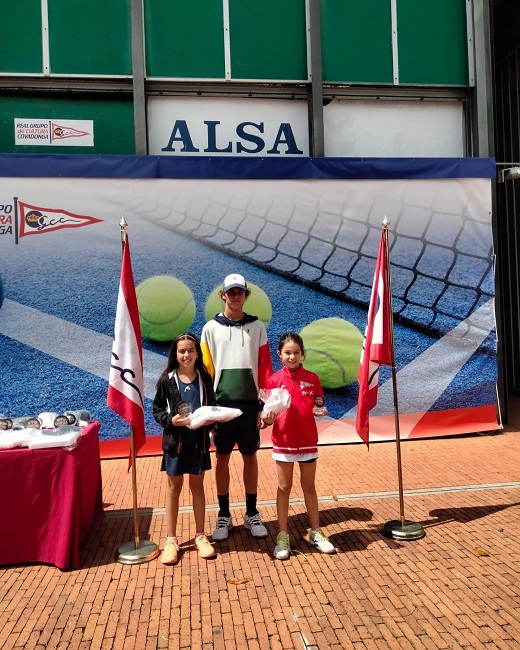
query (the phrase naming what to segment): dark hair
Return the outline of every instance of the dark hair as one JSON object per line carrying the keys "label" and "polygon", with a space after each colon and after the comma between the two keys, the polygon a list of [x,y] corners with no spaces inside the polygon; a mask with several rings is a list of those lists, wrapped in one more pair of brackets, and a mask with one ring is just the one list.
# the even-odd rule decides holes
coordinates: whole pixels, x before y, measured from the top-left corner
{"label": "dark hair", "polygon": [[175,369],[179,367],[179,364],[177,358],[177,353],[178,343],[185,340],[190,340],[194,342],[197,355],[197,357],[194,364],[196,369],[203,373],[207,373],[207,370],[202,360],[202,352],[199,340],[196,336],[189,332],[178,335],[172,342],[168,356],[167,363],[158,380],[156,386],[158,387],[162,379]]}
{"label": "dark hair", "polygon": [[298,334],[294,332],[288,331],[290,332],[286,332],[280,337],[278,345],[278,352],[281,352],[284,345],[288,342],[293,342],[297,344],[301,349],[302,357],[305,355],[305,351],[302,337]]}
{"label": "dark hair", "polygon": [[[241,289],[245,292],[246,300],[251,294],[251,289],[247,288],[248,289],[243,289],[243,288]],[[222,288],[219,292],[219,296],[224,302],[224,297],[227,292],[225,292]],[[233,287],[233,288],[228,290],[228,291],[232,291],[233,289],[234,288],[240,288],[242,287]]]}

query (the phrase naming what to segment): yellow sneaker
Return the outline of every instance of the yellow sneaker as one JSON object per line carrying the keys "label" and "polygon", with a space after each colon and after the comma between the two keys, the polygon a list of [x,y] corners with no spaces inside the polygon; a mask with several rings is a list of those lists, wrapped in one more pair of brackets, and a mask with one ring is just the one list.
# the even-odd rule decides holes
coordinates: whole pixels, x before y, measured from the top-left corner
{"label": "yellow sneaker", "polygon": [[176,537],[167,537],[164,548],[160,559],[163,564],[168,565],[176,564],[178,562],[179,546]]}
{"label": "yellow sneaker", "polygon": [[282,531],[278,534],[276,543],[273,554],[276,559],[282,560],[289,559],[291,552],[289,535],[284,531]]}
{"label": "yellow sneaker", "polygon": [[216,554],[216,552],[211,544],[208,539],[205,533],[200,533],[195,538],[195,545],[198,550],[200,557],[204,559],[208,559],[214,557]]}

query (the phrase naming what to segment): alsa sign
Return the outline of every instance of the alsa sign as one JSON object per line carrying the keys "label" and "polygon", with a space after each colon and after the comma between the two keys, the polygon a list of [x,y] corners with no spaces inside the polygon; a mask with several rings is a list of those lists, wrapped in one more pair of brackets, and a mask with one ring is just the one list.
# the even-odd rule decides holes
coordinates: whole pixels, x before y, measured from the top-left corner
{"label": "alsa sign", "polygon": [[239,154],[255,154],[276,155],[280,154],[295,155],[304,155],[304,151],[298,146],[292,127],[290,123],[280,123],[272,140],[266,142],[264,133],[265,127],[264,123],[242,122],[236,125],[234,138],[219,137],[220,121],[204,121],[205,129],[203,144],[200,143],[200,137],[194,140],[187,120],[175,120],[167,145],[161,148],[161,152],[170,153],[178,152],[188,154],[204,153],[208,155]]}
{"label": "alsa sign", "polygon": [[224,100],[220,99],[159,101],[164,98],[154,98],[149,104],[149,153],[153,155],[185,155],[214,156],[235,155],[258,156],[308,156],[308,125],[306,105],[302,102],[290,102],[278,104],[274,101],[250,100]]}

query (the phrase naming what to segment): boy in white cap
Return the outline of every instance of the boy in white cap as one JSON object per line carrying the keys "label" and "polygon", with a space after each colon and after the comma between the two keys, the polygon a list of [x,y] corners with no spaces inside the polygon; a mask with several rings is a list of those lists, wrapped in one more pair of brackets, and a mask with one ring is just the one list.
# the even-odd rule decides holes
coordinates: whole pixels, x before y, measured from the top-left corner
{"label": "boy in white cap", "polygon": [[265,387],[266,380],[272,373],[272,363],[265,326],[259,319],[244,312],[244,304],[251,292],[243,276],[239,274],[231,274],[225,278],[220,295],[224,303],[224,311],[206,323],[202,331],[201,342],[204,363],[214,380],[214,387],[217,403],[222,406],[239,408],[243,414],[230,422],[220,423],[214,441],[217,453],[215,473],[219,510],[216,526],[212,536],[215,541],[225,540],[233,524],[229,506],[229,490],[230,478],[229,465],[230,455],[236,443],[242,456],[246,507],[244,524],[254,537],[266,537],[267,532],[257,508],[258,467],[256,453],[260,445],[259,418],[260,405],[258,397],[258,390]]}

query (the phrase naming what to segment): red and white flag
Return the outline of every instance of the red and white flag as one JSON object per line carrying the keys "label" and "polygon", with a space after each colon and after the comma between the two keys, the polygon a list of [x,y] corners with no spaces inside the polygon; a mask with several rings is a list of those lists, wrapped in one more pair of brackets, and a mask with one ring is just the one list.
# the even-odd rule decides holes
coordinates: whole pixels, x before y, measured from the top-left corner
{"label": "red and white flag", "polygon": [[369,411],[377,404],[379,369],[381,365],[392,365],[392,361],[390,329],[390,300],[387,269],[387,246],[385,234],[383,229],[378,253],[365,333],[358,376],[359,388],[358,404],[356,422],[356,430],[358,434],[368,447],[369,443]]}
{"label": "red and white flag", "polygon": [[[127,235],[124,246],[115,324],[114,339],[112,351],[107,399],[107,405],[133,427],[135,456],[145,442],[143,372],[143,359],[138,307],[132,270],[128,237]],[[131,467],[131,455],[128,466]]]}

